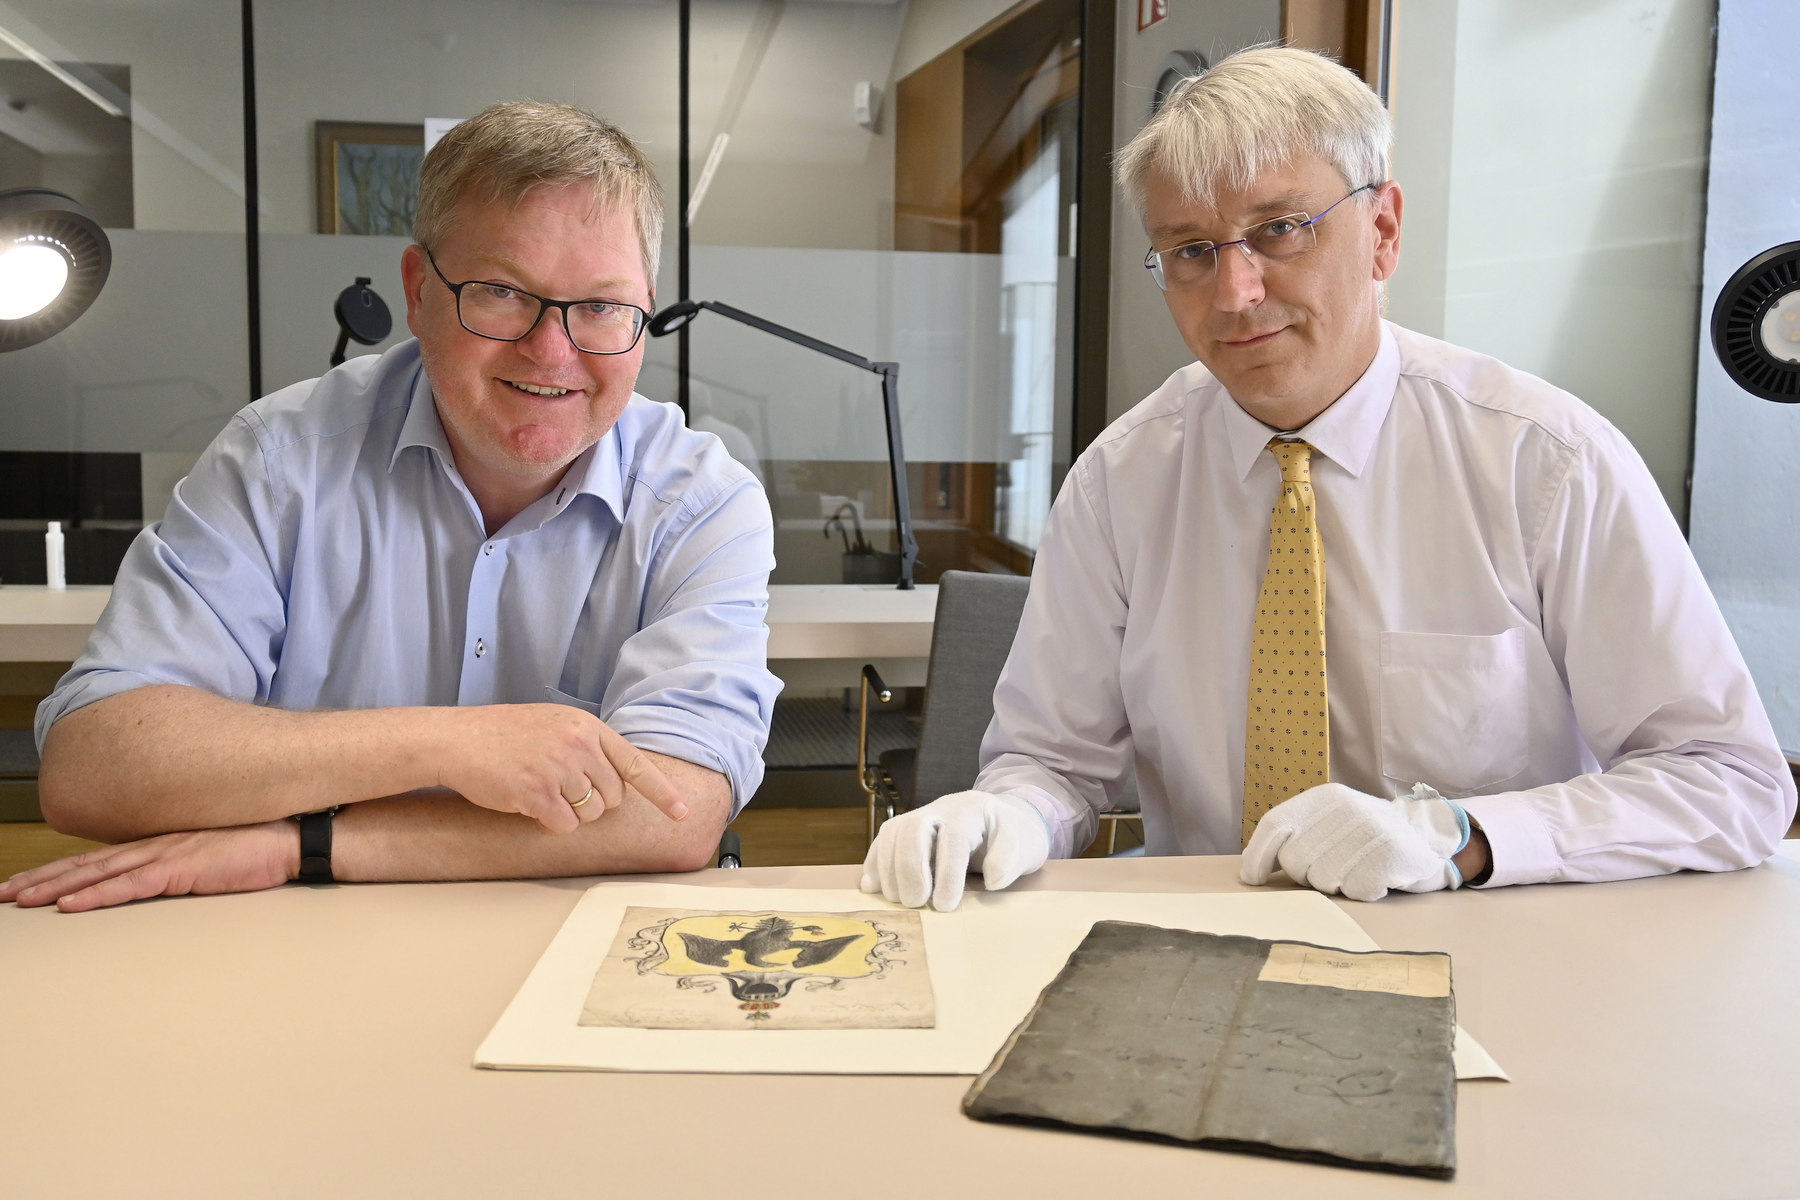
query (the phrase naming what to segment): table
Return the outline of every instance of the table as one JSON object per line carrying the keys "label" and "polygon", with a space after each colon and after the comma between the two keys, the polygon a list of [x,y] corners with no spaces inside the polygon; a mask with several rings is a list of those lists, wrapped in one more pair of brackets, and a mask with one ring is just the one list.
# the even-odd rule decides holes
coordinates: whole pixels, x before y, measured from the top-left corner
{"label": "table", "polygon": [[[475,1050],[588,881],[352,886],[159,901],[79,916],[0,908],[0,1060],[5,1096],[0,1195],[709,1197],[755,1190],[785,1197],[1130,1196],[1761,1196],[1800,1193],[1800,1143],[1790,1125],[1800,1061],[1800,844],[1786,843],[1782,858],[1744,873],[1414,896],[1343,906],[1387,949],[1449,951],[1454,957],[1459,1018],[1515,1079],[1459,1086],[1459,1178],[1449,1183],[966,1119],[957,1108],[967,1077],[793,1077],[487,1072],[469,1066]],[[1019,886],[1094,890],[1237,891],[1235,857],[1058,861]],[[854,866],[700,872],[674,881],[728,886],[853,887]]]}
{"label": "table", "polygon": [[56,591],[41,585],[0,585],[0,662],[71,662],[79,655],[91,630],[110,596],[111,587],[83,585]]}
{"label": "table", "polygon": [[[938,592],[935,584],[904,591],[885,585],[772,585],[767,619],[770,629],[769,656],[772,668],[794,687],[853,686],[863,663],[873,661],[894,687],[923,685]],[[0,662],[70,662],[78,655],[110,595],[110,586],[78,586],[59,591],[32,585],[0,586]]]}

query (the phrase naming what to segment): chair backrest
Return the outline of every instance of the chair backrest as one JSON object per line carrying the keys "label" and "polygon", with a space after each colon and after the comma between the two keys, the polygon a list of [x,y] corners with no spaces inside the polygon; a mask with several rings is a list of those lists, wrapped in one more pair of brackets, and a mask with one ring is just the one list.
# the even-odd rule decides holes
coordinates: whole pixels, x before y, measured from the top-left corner
{"label": "chair backrest", "polygon": [[971,787],[979,771],[979,746],[993,715],[993,692],[1017,631],[1030,584],[1029,577],[955,571],[946,571],[940,579],[912,801],[916,805]]}

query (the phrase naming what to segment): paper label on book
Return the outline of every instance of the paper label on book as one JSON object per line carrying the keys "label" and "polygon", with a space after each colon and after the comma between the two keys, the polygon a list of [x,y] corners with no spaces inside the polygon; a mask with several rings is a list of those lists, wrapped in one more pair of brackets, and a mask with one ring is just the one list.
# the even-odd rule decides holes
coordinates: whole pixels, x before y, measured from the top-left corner
{"label": "paper label on book", "polygon": [[1274,942],[1258,976],[1259,981],[1319,986],[1432,998],[1450,995],[1450,956],[1443,954],[1359,953],[1292,943]]}

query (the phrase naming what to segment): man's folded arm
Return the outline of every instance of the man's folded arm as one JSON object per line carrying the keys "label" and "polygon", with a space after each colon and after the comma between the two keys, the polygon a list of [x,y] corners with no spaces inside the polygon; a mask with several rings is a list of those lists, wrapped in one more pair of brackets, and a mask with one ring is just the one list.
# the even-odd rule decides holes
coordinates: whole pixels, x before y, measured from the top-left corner
{"label": "man's folded arm", "polygon": [[568,834],[556,834],[520,815],[479,808],[450,793],[407,795],[371,801],[343,810],[333,819],[333,877],[343,882],[374,882],[553,877],[694,870],[712,865],[732,806],[732,785],[723,774],[684,760],[646,751],[645,755],[681,794],[691,810],[683,821],[672,820],[629,787],[623,804]]}

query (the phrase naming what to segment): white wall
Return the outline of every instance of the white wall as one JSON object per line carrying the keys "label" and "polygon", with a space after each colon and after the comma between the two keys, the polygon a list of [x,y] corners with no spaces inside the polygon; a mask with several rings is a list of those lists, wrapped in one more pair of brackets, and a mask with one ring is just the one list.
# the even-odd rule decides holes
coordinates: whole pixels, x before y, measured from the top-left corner
{"label": "white wall", "polygon": [[1712,71],[1712,0],[1397,0],[1393,100],[1398,141],[1394,172],[1408,198],[1400,271],[1389,287],[1391,318],[1496,356],[1576,393],[1618,425],[1643,455],[1675,513],[1684,516],[1696,356],[1692,329],[1699,298],[1700,233]]}

